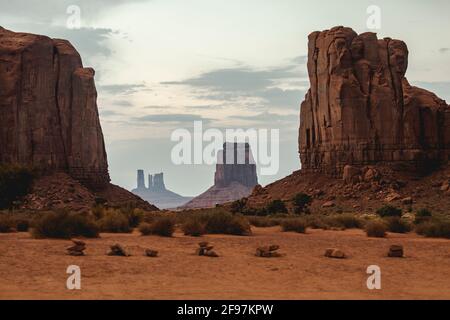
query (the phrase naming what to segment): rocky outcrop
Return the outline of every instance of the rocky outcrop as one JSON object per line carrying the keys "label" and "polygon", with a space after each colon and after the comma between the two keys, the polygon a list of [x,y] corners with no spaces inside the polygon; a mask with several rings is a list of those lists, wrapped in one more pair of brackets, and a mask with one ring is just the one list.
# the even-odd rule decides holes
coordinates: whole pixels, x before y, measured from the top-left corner
{"label": "rocky outcrop", "polygon": [[218,163],[216,164],[215,183],[212,187],[202,194],[198,196],[181,208],[187,209],[194,208],[206,208],[213,207],[217,205],[237,200],[246,197],[252,193],[254,187],[258,185],[256,166],[253,159],[249,144],[225,143],[223,152],[218,152]]}
{"label": "rocky outcrop", "polygon": [[148,188],[146,187],[144,177],[144,170],[137,170],[137,188],[131,191],[136,195],[149,202],[155,204],[158,208],[163,209],[173,209],[181,206],[192,200],[192,197],[184,197],[178,194],[166,189],[164,181],[164,174],[162,173],[157,174],[148,176]]}
{"label": "rocky outcrop", "polygon": [[411,86],[405,77],[408,64],[408,50],[405,42],[388,38],[378,40],[375,33],[364,33],[359,35],[349,28],[336,27],[330,30],[312,33],[309,37],[308,70],[311,86],[301,107],[299,143],[302,170],[322,172],[342,176],[345,165],[390,164],[400,164],[405,167],[410,166],[415,169],[430,169],[441,162],[449,160],[450,150],[450,107],[433,93]]}
{"label": "rocky outcrop", "polygon": [[84,68],[79,54],[68,41],[49,38],[45,36],[11,32],[0,27],[0,163],[11,163],[32,166],[46,172],[61,171],[69,173],[72,177],[93,189],[100,189],[106,187],[110,180],[104,142],[96,104],[97,94],[94,82],[94,69]]}

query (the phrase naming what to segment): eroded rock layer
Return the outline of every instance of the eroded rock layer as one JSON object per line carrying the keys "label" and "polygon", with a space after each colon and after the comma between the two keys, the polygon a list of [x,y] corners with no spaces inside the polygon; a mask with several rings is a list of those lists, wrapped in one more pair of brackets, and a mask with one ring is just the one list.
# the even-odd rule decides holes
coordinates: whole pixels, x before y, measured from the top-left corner
{"label": "eroded rock layer", "polygon": [[336,27],[330,30],[312,33],[309,37],[308,70],[311,86],[301,107],[301,121],[299,139],[299,150],[303,170],[316,171],[337,175],[342,174],[345,165],[364,165],[378,163],[399,163],[422,169],[428,169],[433,165],[449,160],[450,150],[450,107],[433,93],[410,85],[405,77],[408,64],[408,49],[404,42],[387,38],[379,40],[374,33],[356,34],[351,28]]}
{"label": "eroded rock layer", "polygon": [[84,68],[79,54],[68,41],[53,39],[44,36],[12,32],[0,27],[0,163],[13,163],[32,166],[45,171],[63,171],[68,173],[74,178],[91,188],[100,189],[106,187],[110,180],[103,136],[97,109],[97,95],[94,79],[94,69]]}

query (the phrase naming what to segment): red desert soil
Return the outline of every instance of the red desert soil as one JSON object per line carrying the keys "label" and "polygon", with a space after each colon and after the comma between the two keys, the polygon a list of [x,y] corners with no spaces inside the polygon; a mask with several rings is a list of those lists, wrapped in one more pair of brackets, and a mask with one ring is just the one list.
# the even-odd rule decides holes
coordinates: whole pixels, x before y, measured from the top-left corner
{"label": "red desert soil", "polygon": [[[361,230],[334,231],[309,230],[308,234],[282,233],[278,227],[264,229],[255,228],[252,237],[241,237],[218,235],[199,238],[186,237],[177,232],[174,238],[143,237],[135,233],[126,235],[102,234],[101,239],[87,240],[86,257],[72,257],[66,255],[65,249],[72,242],[61,240],[33,240],[27,233],[5,234],[0,235],[0,299],[324,299],[450,299],[450,240],[426,239],[414,234],[403,235],[391,234],[385,239],[368,238]],[[69,265],[81,266],[82,278],[82,291],[68,291],[66,287],[66,270]],[[373,264],[381,266],[382,278],[382,290],[369,291],[366,286],[366,268]],[[258,245],[279,244],[286,257],[269,259],[254,257],[254,252]],[[206,240],[213,244],[220,257],[214,258],[194,256],[194,252],[200,240]],[[134,256],[126,258],[106,256],[108,247],[117,242],[126,246]],[[327,247],[338,247],[350,256],[345,260],[335,260],[323,257],[324,252]],[[405,248],[406,258],[386,258],[388,247],[393,244],[402,244]],[[143,249],[149,247],[160,251],[160,258],[148,258],[143,256]]]}

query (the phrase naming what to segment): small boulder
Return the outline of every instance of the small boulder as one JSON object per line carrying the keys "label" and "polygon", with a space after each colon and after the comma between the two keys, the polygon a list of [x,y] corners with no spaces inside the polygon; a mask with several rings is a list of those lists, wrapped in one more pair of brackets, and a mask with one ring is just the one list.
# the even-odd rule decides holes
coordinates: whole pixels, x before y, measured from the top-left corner
{"label": "small boulder", "polygon": [[278,245],[269,245],[271,246],[266,246],[258,247],[256,250],[255,256],[260,257],[269,258],[280,257],[283,255],[277,252],[280,248],[280,246]]}
{"label": "small boulder", "polygon": [[110,250],[108,254],[110,256],[116,256],[129,257],[130,255],[121,245],[117,244],[110,246]]}
{"label": "small boulder", "polygon": [[404,257],[404,253],[403,246],[399,245],[392,245],[389,250],[388,255],[388,257],[396,258],[400,258]]}
{"label": "small boulder", "polygon": [[158,251],[149,249],[146,249],[145,252],[145,256],[150,257],[157,257],[158,255]]}
{"label": "small boulder", "polygon": [[407,198],[403,198],[401,201],[403,205],[409,205],[413,204],[413,200],[412,197],[405,197]]}
{"label": "small boulder", "polygon": [[397,193],[390,193],[385,199],[386,202],[391,202],[396,201],[400,199],[401,199],[401,195]]}
{"label": "small boulder", "polygon": [[343,179],[347,184],[351,184],[355,183],[360,182],[360,178],[361,170],[358,168],[350,165],[346,165],[344,168],[343,173]]}
{"label": "small boulder", "polygon": [[322,206],[322,208],[330,208],[335,207],[335,203],[332,201],[329,201],[325,202]]}
{"label": "small boulder", "polygon": [[345,259],[346,257],[345,253],[342,251],[338,249],[332,248],[330,248],[325,251],[325,257],[337,259]]}

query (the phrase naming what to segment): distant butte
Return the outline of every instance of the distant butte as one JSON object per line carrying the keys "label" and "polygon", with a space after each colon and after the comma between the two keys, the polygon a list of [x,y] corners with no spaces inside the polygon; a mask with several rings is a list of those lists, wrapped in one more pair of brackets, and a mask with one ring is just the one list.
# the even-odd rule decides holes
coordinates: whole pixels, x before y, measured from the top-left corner
{"label": "distant butte", "polygon": [[225,143],[223,152],[219,152],[215,175],[215,182],[213,186],[205,192],[192,200],[181,208],[187,209],[192,208],[204,208],[213,207],[217,205],[240,199],[251,194],[254,187],[258,185],[258,181],[256,169],[256,164],[254,163],[249,143]]}

